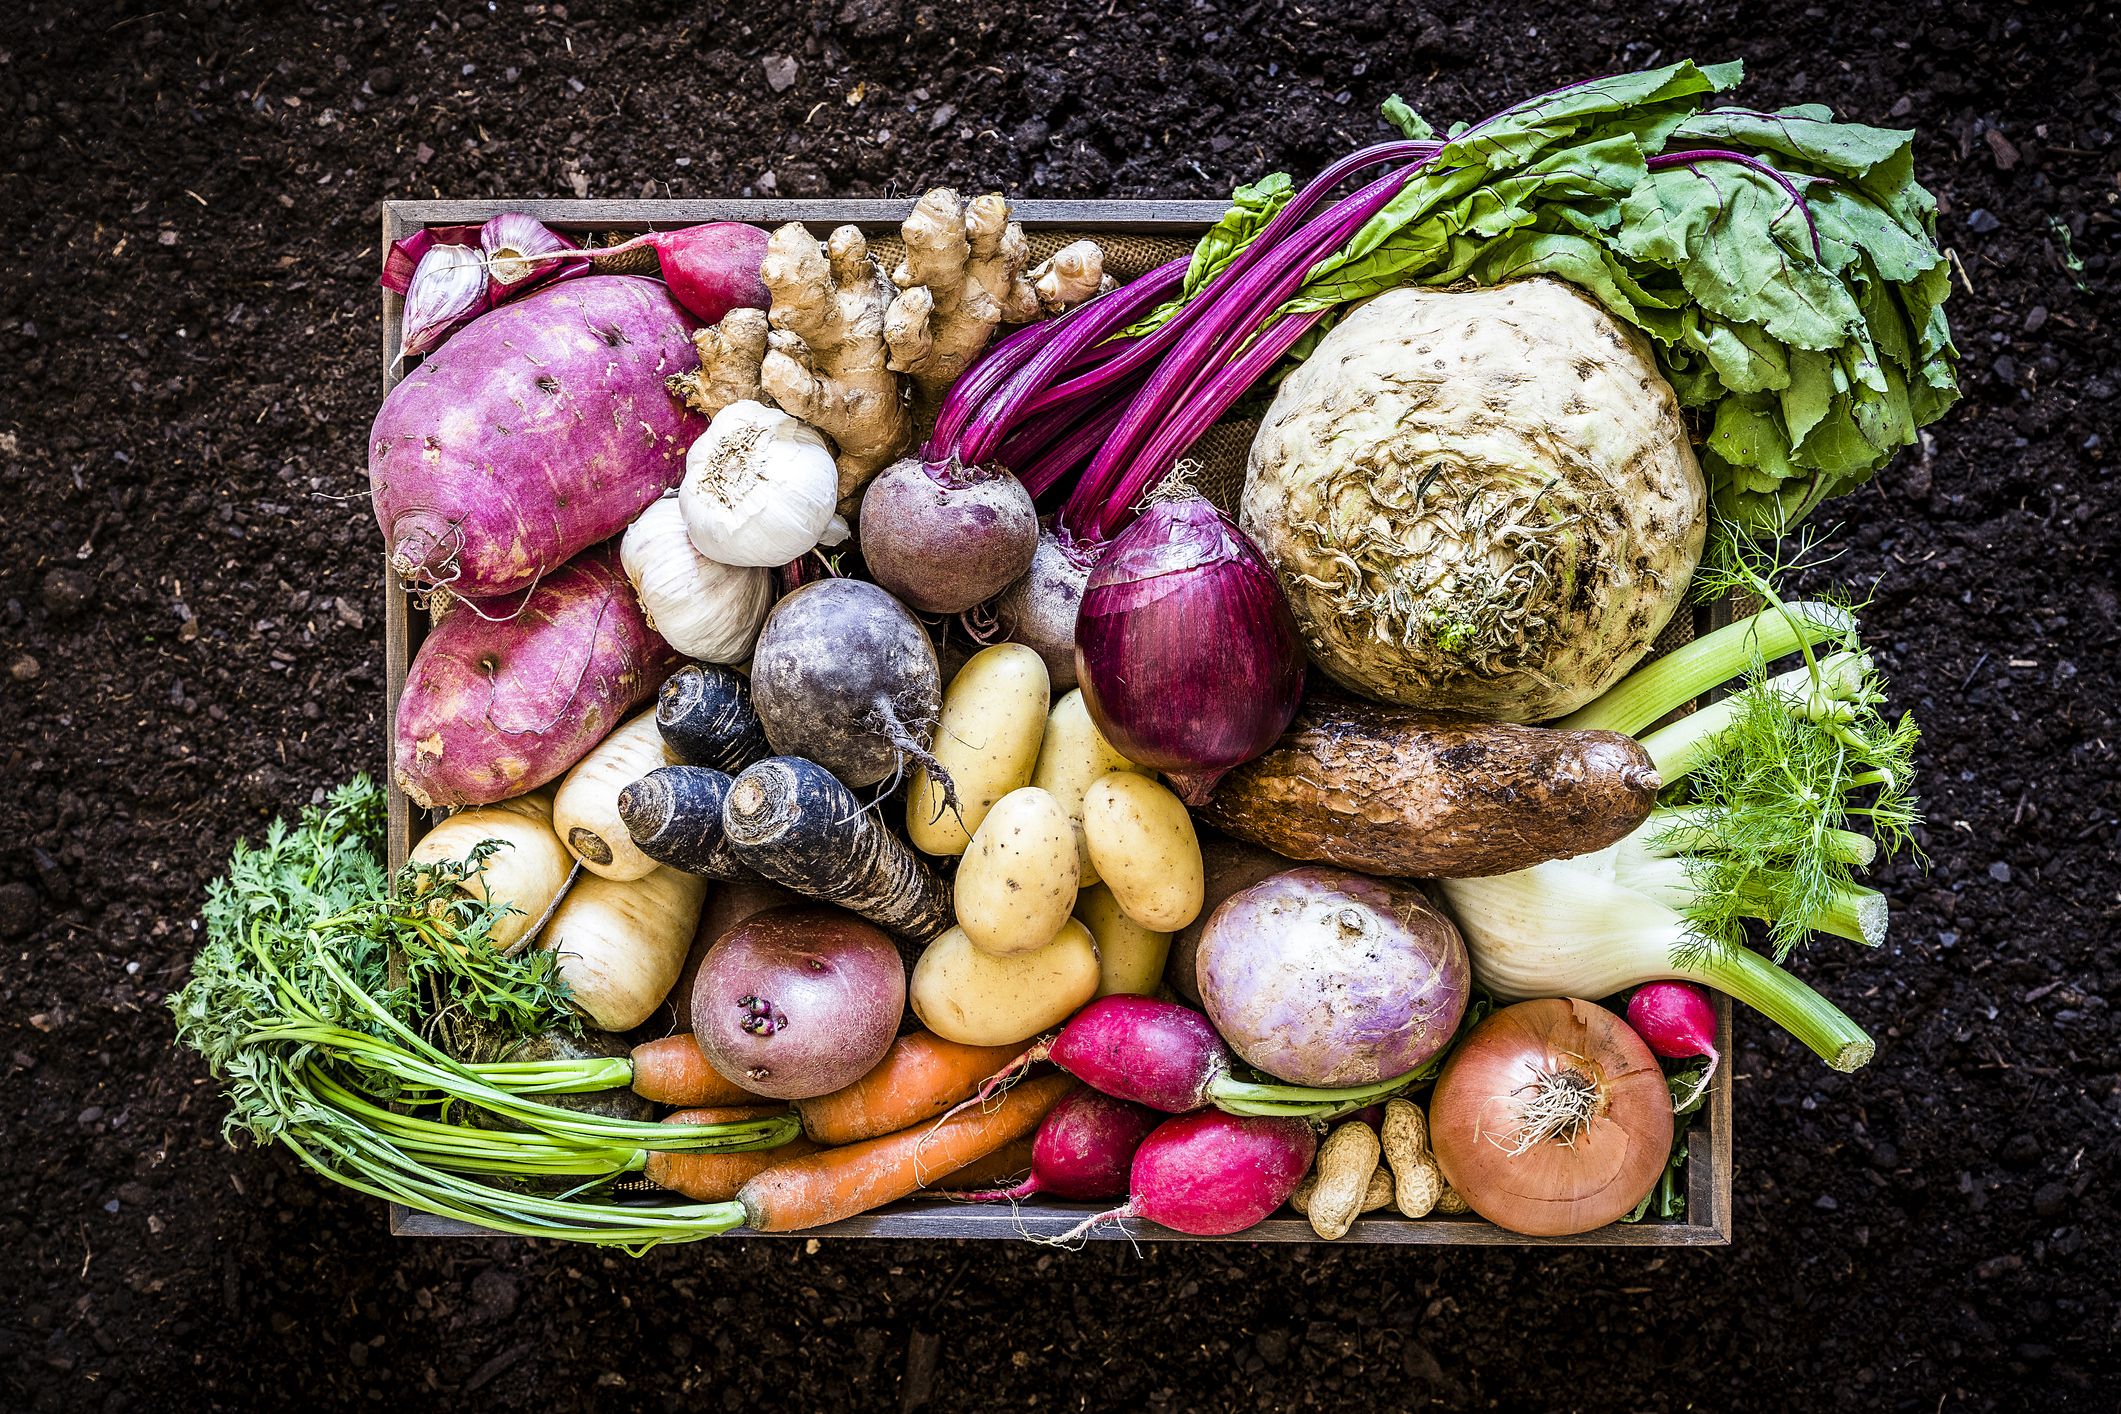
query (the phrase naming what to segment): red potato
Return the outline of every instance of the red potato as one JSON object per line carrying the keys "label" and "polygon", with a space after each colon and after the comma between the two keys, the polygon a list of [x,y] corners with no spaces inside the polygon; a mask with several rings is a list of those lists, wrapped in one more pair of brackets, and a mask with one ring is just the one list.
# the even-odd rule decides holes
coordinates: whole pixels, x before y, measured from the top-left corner
{"label": "red potato", "polygon": [[609,545],[568,563],[542,581],[517,610],[513,602],[456,605],[426,637],[411,664],[396,716],[393,773],[399,788],[424,809],[488,804],[532,790],[566,772],[683,661],[648,625]]}
{"label": "red potato", "polygon": [[686,452],[707,424],[666,392],[664,377],[695,365],[690,335],[697,323],[658,281],[628,276],[588,276],[546,287],[473,320],[385,397],[369,437],[372,498],[396,574],[413,588],[447,587],[460,596],[478,598],[524,590],[586,548],[614,535],[683,476]]}

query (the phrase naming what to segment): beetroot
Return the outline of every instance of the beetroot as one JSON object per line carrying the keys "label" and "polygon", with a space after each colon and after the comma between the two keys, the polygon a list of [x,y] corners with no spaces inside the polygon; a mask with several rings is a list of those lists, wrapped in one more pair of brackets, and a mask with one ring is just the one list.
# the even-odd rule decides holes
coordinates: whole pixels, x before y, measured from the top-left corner
{"label": "beetroot", "polygon": [[1168,1119],[1149,1135],[1134,1156],[1130,1176],[1131,1198],[1122,1206],[1091,1217],[1067,1236],[1080,1236],[1106,1224],[1139,1217],[1191,1236],[1222,1236],[1252,1227],[1285,1203],[1309,1171],[1318,1143],[1309,1123],[1303,1119],[1238,1117],[1212,1109]]}
{"label": "beetroot", "polygon": [[984,602],[1026,573],[1040,539],[1036,511],[1029,493],[1007,470],[907,456],[884,470],[865,489],[859,520],[859,542],[864,560],[875,580],[919,612],[953,615]]}
{"label": "beetroot", "polygon": [[410,666],[395,718],[392,773],[400,789],[422,808],[448,808],[489,803],[527,792],[563,773],[599,742],[683,660],[651,629],[618,565],[614,547],[607,544],[560,567],[521,600],[455,603],[421,644]]}
{"label": "beetroot", "polygon": [[1147,1107],[1079,1086],[1061,1100],[1041,1123],[1032,1147],[1031,1170],[1028,1178],[1010,1188],[958,1194],[965,1202],[1017,1201],[1042,1193],[1065,1199],[1104,1200],[1126,1194],[1133,1157],[1145,1138],[1164,1118]]}
{"label": "beetroot", "polygon": [[754,1093],[785,1099],[811,1098],[848,1086],[879,1064],[894,1039],[906,1002],[905,969],[895,945],[883,931],[839,909],[811,904],[768,909],[737,924],[712,945],[696,976],[690,1014],[701,1051],[714,1070]]}
{"label": "beetroot", "polygon": [[696,363],[689,336],[695,322],[657,281],[626,276],[588,276],[548,286],[473,320],[390,391],[377,413],[369,438],[372,499],[395,573],[414,587],[443,587],[474,599],[525,589],[584,549],[615,534],[682,477],[686,451],[707,424],[666,393],[663,378]]}

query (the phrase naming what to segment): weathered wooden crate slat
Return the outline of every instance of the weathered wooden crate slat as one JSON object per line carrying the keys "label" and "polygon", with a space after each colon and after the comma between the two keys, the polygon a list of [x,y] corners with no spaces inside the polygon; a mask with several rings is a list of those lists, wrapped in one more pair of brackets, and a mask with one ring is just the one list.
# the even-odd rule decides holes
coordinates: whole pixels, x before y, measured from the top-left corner
{"label": "weathered wooden crate slat", "polygon": [[[1534,1238],[1511,1233],[1473,1217],[1412,1220],[1382,1213],[1360,1219],[1342,1241],[1387,1244],[1656,1247],[1728,1245],[1732,1234],[1732,1092],[1729,1068],[1723,1067],[1689,1132],[1685,1220],[1610,1226],[1567,1238]],[[849,222],[872,232],[893,232],[911,204],[903,200],[470,200],[386,201],[381,217],[384,246],[422,226],[478,223],[504,211],[521,211],[569,233],[629,232],[725,220],[771,225],[800,220],[821,232]],[[1099,1205],[1035,1200],[1006,1210],[925,1199],[901,1201],[873,1213],[794,1235],[915,1239],[1019,1238],[1063,1234]],[[1064,231],[1072,234],[1193,237],[1225,209],[1219,201],[1021,201],[1014,210],[1028,231]],[[382,574],[386,641],[386,744],[391,744],[397,703],[425,625],[385,564]],[[1282,1243],[1318,1241],[1305,1218],[1286,1212],[1227,1239],[1194,1239],[1142,1221],[1098,1233],[1104,1239],[1203,1240]],[[429,823],[393,785],[389,790],[388,847],[391,867],[398,868]],[[496,1236],[483,1228],[391,1205],[390,1230],[404,1236]],[[398,379],[392,363],[401,330],[402,298],[386,291],[383,298],[382,363],[384,391]],[[1730,1002],[1716,998],[1719,1050],[1732,1055]],[[1712,609],[1699,611],[1697,632],[1723,617]],[[759,1236],[741,1228],[730,1236]]]}

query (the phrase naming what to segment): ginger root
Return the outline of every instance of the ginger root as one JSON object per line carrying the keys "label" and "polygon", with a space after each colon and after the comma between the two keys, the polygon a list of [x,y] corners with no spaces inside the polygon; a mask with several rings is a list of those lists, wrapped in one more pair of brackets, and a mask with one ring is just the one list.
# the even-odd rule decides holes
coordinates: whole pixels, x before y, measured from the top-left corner
{"label": "ginger root", "polygon": [[1069,244],[1032,269],[1029,278],[1042,308],[1049,316],[1056,315],[1096,295],[1116,288],[1117,282],[1103,271],[1103,250],[1094,240],[1084,239]]}
{"label": "ginger root", "polygon": [[670,376],[665,385],[692,409],[710,418],[726,407],[738,401],[762,401],[760,371],[768,343],[769,323],[765,310],[740,308],[729,311],[719,324],[696,331],[692,339],[702,366],[695,372]]}
{"label": "ginger root", "polygon": [[892,291],[858,227],[837,227],[822,247],[800,223],[789,223],[773,232],[759,272],[772,297],[771,328],[759,374],[762,388],[781,408],[824,432],[836,446],[840,496],[844,499],[911,446],[915,428],[903,387],[889,366],[883,326]]}
{"label": "ginger root", "polygon": [[892,352],[891,367],[912,376],[923,398],[935,402],[984,347],[998,323],[1026,323],[1040,316],[1041,301],[1025,271],[1030,262],[1029,244],[1020,226],[1009,220],[1009,202],[997,192],[964,202],[952,188],[935,188],[920,199],[901,227],[906,254],[891,276],[899,291],[886,318],[885,335]]}

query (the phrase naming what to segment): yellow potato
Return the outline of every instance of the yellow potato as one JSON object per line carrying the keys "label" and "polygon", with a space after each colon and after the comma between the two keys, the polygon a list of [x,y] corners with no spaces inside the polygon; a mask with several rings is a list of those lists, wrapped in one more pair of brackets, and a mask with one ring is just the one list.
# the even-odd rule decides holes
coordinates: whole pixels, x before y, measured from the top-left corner
{"label": "yellow potato", "polygon": [[957,923],[976,946],[999,957],[1033,951],[1050,943],[1068,918],[1077,895],[1076,855],[1067,815],[1050,794],[1033,786],[1011,791],[993,805],[973,837],[954,881],[954,904]]}
{"label": "yellow potato", "polygon": [[1086,888],[1099,881],[1082,833],[1082,806],[1086,791],[1101,776],[1116,771],[1144,772],[1121,754],[1104,738],[1089,714],[1079,688],[1062,696],[1054,705],[1046,724],[1044,739],[1030,783],[1051,793],[1068,814],[1077,845],[1079,883]]}
{"label": "yellow potato", "polygon": [[1204,898],[1204,868],[1197,834],[1184,804],[1168,788],[1144,775],[1116,771],[1098,778],[1084,795],[1083,822],[1088,848],[1102,882],[1109,887],[1124,915],[1144,927],[1168,933],[1184,927],[1199,914]]}
{"label": "yellow potato", "polygon": [[1098,885],[1082,890],[1076,902],[1075,916],[1089,930],[1098,948],[1101,976],[1098,997],[1117,994],[1153,996],[1161,983],[1173,934],[1144,927],[1122,913],[1110,888]]}
{"label": "yellow potato", "polygon": [[1094,997],[1100,979],[1096,948],[1083,926],[1071,918],[1049,944],[1033,952],[998,958],[975,947],[961,928],[953,927],[928,944],[912,972],[908,994],[915,1014],[928,1029],[944,1039],[966,1045],[995,1046],[1019,1043],[1059,1024]]}
{"label": "yellow potato", "polygon": [[959,799],[960,811],[952,813],[940,786],[932,782],[925,770],[916,770],[908,795],[907,827],[913,845],[935,855],[962,855],[988,812],[1001,797],[1030,783],[1045,728],[1050,685],[1044,662],[1033,648],[1006,642],[973,654],[946,689],[932,747],[935,758],[949,774]]}

